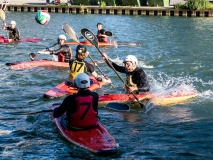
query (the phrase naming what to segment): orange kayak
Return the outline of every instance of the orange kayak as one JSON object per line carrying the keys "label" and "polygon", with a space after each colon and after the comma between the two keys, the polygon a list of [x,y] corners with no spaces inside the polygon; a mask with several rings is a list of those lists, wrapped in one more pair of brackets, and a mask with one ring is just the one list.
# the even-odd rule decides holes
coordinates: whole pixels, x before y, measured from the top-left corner
{"label": "orange kayak", "polygon": [[[35,67],[49,66],[58,67],[67,67],[67,68],[69,67],[69,63],[65,62],[61,62],[49,60],[36,60],[36,61],[20,62],[10,63],[6,63],[6,66],[8,66],[10,70],[11,69],[23,69]],[[89,63],[93,65],[95,64],[92,62],[87,62]],[[101,62],[95,62],[98,64],[103,63]]]}
{"label": "orange kayak", "polygon": [[[65,80],[64,82],[61,83],[52,89],[46,92],[43,96],[44,98],[49,99],[53,99],[65,96],[68,94],[73,94],[78,92],[77,88],[76,88],[72,86],[72,87],[67,84]],[[97,89],[102,87],[104,83],[105,82],[100,82],[96,80],[92,75],[90,78],[90,79],[92,82],[92,83],[89,88],[90,91],[95,91]]]}
{"label": "orange kayak", "polygon": [[[98,42],[98,46],[102,47],[107,46],[113,46],[117,44],[114,42]],[[83,42],[79,42],[82,44],[88,46],[92,46],[92,44],[87,41],[81,41]],[[71,45],[77,45],[80,43],[76,42],[72,41],[73,42],[65,42],[66,44]]]}

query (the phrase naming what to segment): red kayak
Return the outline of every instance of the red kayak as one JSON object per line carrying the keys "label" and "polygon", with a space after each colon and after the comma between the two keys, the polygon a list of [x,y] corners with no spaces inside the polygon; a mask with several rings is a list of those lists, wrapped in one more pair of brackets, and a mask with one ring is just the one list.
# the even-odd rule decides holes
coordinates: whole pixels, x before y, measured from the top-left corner
{"label": "red kayak", "polygon": [[[78,92],[77,88],[69,86],[66,81],[65,81],[61,83],[52,89],[46,92],[43,96],[44,98],[49,99],[53,99],[57,98],[62,97],[68,94],[73,94]],[[91,75],[90,79],[92,82],[92,83],[89,88],[90,91],[94,91],[99,88],[101,88],[104,83],[103,82],[99,82],[92,76]]]}
{"label": "red kayak", "polygon": [[[60,67],[67,67],[67,68],[69,67],[69,63],[63,62],[54,61],[50,60],[35,60],[37,61],[22,62],[8,63],[4,64],[10,68],[8,69],[23,69],[35,67],[49,66]],[[93,65],[95,63],[91,62],[87,62]],[[103,63],[101,62],[95,62],[98,64]]]}
{"label": "red kayak", "polygon": [[[64,115],[58,118],[53,118],[53,120],[58,129],[62,136],[70,142],[78,146],[88,150],[96,154],[101,155],[107,156],[117,154],[118,152],[118,148],[116,144],[115,140],[113,137],[99,121],[98,125],[92,128],[84,129],[74,129],[69,126],[68,127],[65,119],[66,115]],[[54,108],[59,106],[59,104],[53,104],[51,109],[55,109]]]}
{"label": "red kayak", "polygon": [[42,38],[22,38],[18,41],[14,41],[10,42],[7,40],[9,39],[2,36],[0,36],[0,43],[7,43],[20,42],[38,42],[42,40]]}
{"label": "red kayak", "polygon": [[[172,92],[170,90],[167,95],[165,91],[165,95],[159,95],[155,93],[150,93],[150,92],[142,94],[138,94],[136,95],[139,100],[140,101],[153,99],[153,103],[156,103],[156,105],[165,106],[172,105],[170,104],[175,104],[189,100],[189,99],[197,96],[197,92],[196,91],[184,92],[181,90]],[[131,106],[132,108],[132,105],[136,105],[135,108],[137,105],[132,102],[137,102],[132,94],[106,94],[104,95],[99,96],[99,106],[104,106],[109,103],[112,102],[125,103]]]}

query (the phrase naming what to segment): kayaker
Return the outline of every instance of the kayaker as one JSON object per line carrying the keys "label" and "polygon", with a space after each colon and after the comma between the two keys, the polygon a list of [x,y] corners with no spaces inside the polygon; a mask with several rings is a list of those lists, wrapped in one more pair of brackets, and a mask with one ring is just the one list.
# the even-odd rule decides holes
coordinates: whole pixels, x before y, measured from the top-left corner
{"label": "kayaker", "polygon": [[67,123],[68,126],[73,128],[80,129],[92,127],[96,126],[98,123],[98,101],[99,97],[97,93],[96,92],[92,92],[88,89],[90,86],[90,80],[88,75],[84,73],[81,73],[76,76],[75,80],[75,84],[78,90],[77,94],[70,95],[65,98],[59,107],[55,108],[53,111],[53,118],[57,118],[61,116],[65,113],[66,113],[66,117]]}
{"label": "kayaker", "polygon": [[75,78],[79,73],[87,73],[85,74],[91,73],[96,79],[96,80],[100,82],[111,83],[111,81],[112,80],[103,78],[97,74],[97,73],[94,69],[93,65],[90,64],[85,61],[84,61],[87,56],[88,58],[89,53],[84,45],[78,45],[76,48],[76,56],[74,60],[70,60],[69,65],[70,65],[70,69],[69,78],[68,76],[69,81],[66,81],[71,85],[72,85]]}
{"label": "kayaker", "polygon": [[103,29],[103,25],[101,23],[97,23],[97,28],[98,32],[97,33],[97,37],[99,42],[108,42],[108,37],[105,33],[106,31],[107,30]]}
{"label": "kayaker", "polygon": [[[63,35],[59,35],[58,39],[58,43],[60,46],[60,48],[55,50],[50,50],[48,47],[47,50],[51,53],[49,54],[57,55],[58,57],[58,61],[61,62],[70,62],[68,61],[72,59],[72,52],[71,48],[67,45],[65,44],[66,40],[66,37]],[[55,44],[52,46],[53,47]]]}
{"label": "kayaker", "polygon": [[16,22],[12,20],[9,27],[6,26],[6,24],[5,22],[2,28],[2,29],[7,30],[9,30],[9,37],[8,42],[16,41],[20,40],[20,33],[18,29],[16,27]]}
{"label": "kayaker", "polygon": [[[116,70],[119,72],[127,74],[126,75],[126,84],[130,87],[126,88],[125,86],[126,93],[128,93],[132,92],[136,94],[138,94],[142,92],[148,92],[150,89],[149,83],[147,78],[146,74],[143,69],[138,67],[138,62],[137,58],[133,55],[128,55],[123,59],[124,66],[120,66],[113,62],[108,59],[108,56],[104,53],[103,54],[103,60],[105,60],[107,62],[106,60],[107,58],[109,61],[115,69]],[[108,65],[110,66],[109,63]]]}

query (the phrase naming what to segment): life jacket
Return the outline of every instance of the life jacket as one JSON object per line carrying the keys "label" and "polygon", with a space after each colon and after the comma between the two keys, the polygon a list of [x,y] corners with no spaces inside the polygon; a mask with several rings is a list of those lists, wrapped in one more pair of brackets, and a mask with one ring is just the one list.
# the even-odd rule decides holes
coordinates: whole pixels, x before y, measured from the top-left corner
{"label": "life jacket", "polygon": [[60,62],[64,62],[65,60],[65,56],[61,53],[59,53],[58,56],[58,61]]}
{"label": "life jacket", "polygon": [[[132,75],[126,75],[126,84],[130,87],[137,87],[137,84],[133,83],[132,80]],[[131,93],[127,90],[126,88],[126,93]],[[137,91],[134,91],[134,93],[137,93]]]}
{"label": "life jacket", "polygon": [[18,39],[20,39],[20,31],[16,28],[12,29],[14,30],[9,30],[9,39],[14,39],[15,36],[13,35],[13,31],[16,29],[18,33],[17,32],[18,36]]}
{"label": "life jacket", "polygon": [[97,111],[96,113],[93,109],[93,97],[90,95],[85,97],[77,96],[76,95],[75,99],[77,107],[76,112],[70,115],[70,118],[69,123],[71,127],[78,127],[76,128],[83,127],[90,127],[94,126],[98,124],[97,115]]}
{"label": "life jacket", "polygon": [[81,61],[83,62],[77,61],[79,60],[74,60],[71,65],[70,68],[70,73],[68,79],[70,80],[74,80],[76,76],[80,73],[84,73],[85,68],[86,66],[85,62]]}
{"label": "life jacket", "polygon": [[98,37],[98,42],[108,42],[108,37],[106,36],[101,36],[101,34],[100,36],[101,32],[102,31],[98,30],[97,39]]}

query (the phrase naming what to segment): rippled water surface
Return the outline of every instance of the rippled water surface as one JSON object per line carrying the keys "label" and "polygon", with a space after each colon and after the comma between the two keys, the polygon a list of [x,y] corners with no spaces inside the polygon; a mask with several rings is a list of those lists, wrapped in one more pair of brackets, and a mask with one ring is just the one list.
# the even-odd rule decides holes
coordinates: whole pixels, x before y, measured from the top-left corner
{"label": "rippled water surface", "polygon": [[[22,37],[40,37],[44,39],[40,42],[32,43],[0,44],[0,93],[1,97],[0,112],[0,155],[2,159],[102,159],[106,158],[123,159],[212,159],[213,155],[213,149],[212,145],[213,141],[213,130],[212,126],[213,120],[213,101],[212,97],[213,93],[212,83],[213,67],[212,63],[213,59],[212,53],[213,51],[212,39],[213,35],[213,18],[207,18],[161,17],[149,16],[92,15],[57,14],[51,13],[51,19],[48,25],[40,25],[36,23],[34,19],[35,13],[6,12],[6,23],[16,19],[17,26],[20,30]],[[59,34],[64,34],[61,27],[63,23],[68,23],[80,35],[80,28],[87,28],[96,33],[96,24],[99,22],[103,23],[105,29],[112,31],[117,42],[135,42],[140,43],[140,46],[122,46],[104,48],[100,49],[116,62],[121,63],[124,56],[128,54],[133,54],[138,57],[140,66],[144,68],[148,76],[152,91],[175,87],[189,88],[197,91],[198,96],[187,102],[166,107],[156,106],[146,113],[142,112],[117,112],[100,108],[99,113],[102,122],[108,130],[114,137],[119,146],[119,154],[112,157],[100,157],[69,143],[60,135],[52,121],[49,113],[43,113],[32,115],[19,114],[51,108],[51,104],[62,101],[63,98],[52,100],[46,100],[42,97],[45,92],[58,84],[67,78],[69,72],[67,68],[47,67],[41,67],[19,70],[11,70],[6,67],[4,63],[19,61],[30,61],[28,53],[41,50],[55,43]],[[97,91],[100,94],[116,92],[117,93],[122,92],[122,83],[110,68],[103,64],[99,65],[118,88],[114,90],[107,86]],[[101,57],[95,48],[89,47],[88,48],[94,60],[101,60]],[[37,59],[51,59],[50,55],[39,55]],[[0,30],[0,35],[6,35],[5,31]],[[74,52],[76,46],[71,46]]]}

